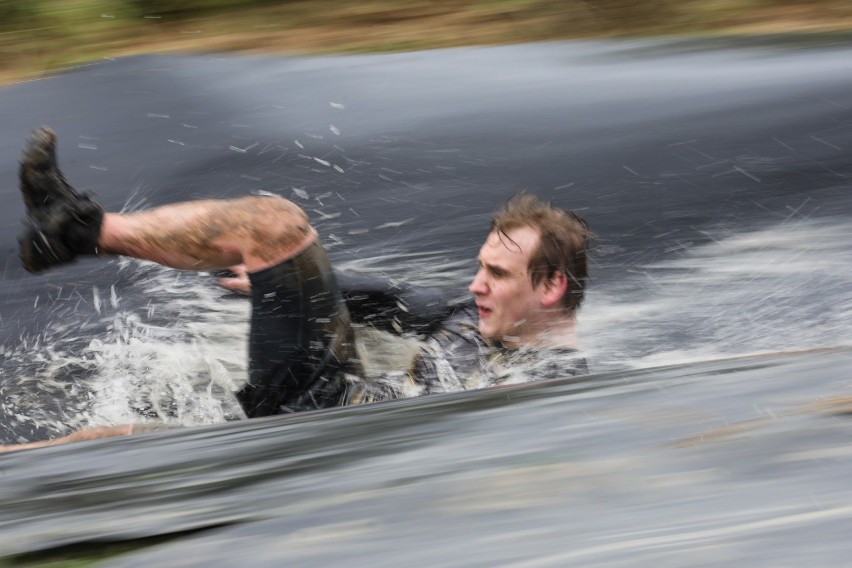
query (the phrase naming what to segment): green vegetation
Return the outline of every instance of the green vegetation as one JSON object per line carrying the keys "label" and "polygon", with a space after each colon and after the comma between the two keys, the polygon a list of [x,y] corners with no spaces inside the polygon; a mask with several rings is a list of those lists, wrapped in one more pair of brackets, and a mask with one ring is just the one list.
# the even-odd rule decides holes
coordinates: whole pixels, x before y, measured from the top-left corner
{"label": "green vegetation", "polygon": [[102,57],[154,51],[280,51],[314,53],[396,50],[569,38],[633,35],[663,35],[709,33],[769,33],[799,31],[834,31],[852,28],[852,4],[846,0],[31,0],[0,0],[0,80],[34,77],[51,70]]}

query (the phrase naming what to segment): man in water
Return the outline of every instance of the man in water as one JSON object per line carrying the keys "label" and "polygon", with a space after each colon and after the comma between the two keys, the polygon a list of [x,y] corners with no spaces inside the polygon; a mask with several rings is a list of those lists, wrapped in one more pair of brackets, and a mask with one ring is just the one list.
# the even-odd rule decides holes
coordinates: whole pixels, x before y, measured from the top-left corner
{"label": "man in water", "polygon": [[[512,367],[521,364],[539,378],[587,373],[585,361],[576,354],[575,313],[583,298],[587,276],[588,225],[578,216],[525,193],[510,199],[496,215],[478,257],[479,269],[469,288],[475,301],[449,305],[438,295],[404,286],[394,288],[382,282],[334,272],[305,212],[291,201],[279,197],[251,196],[229,200],[202,200],[168,205],[137,213],[106,213],[90,196],[76,192],[61,174],[56,161],[56,137],[52,131],[42,127],[31,134],[20,165],[20,187],[28,214],[19,240],[21,259],[26,269],[34,274],[71,261],[82,255],[124,255],[184,270],[209,270],[239,266],[236,278],[222,280],[225,287],[250,293],[252,305],[249,345],[249,381],[236,395],[248,418],[401,397],[404,389],[397,385],[366,381],[354,349],[353,321],[416,332],[428,339],[407,375],[417,395],[487,386],[512,380]],[[140,428],[122,426],[88,430],[71,435],[83,439],[130,433]]]}

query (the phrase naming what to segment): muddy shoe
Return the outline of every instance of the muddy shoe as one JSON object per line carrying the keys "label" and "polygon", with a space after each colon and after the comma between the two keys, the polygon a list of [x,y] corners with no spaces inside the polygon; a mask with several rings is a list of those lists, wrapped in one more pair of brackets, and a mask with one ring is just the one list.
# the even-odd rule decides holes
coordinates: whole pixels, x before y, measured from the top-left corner
{"label": "muddy shoe", "polygon": [[20,255],[24,267],[30,272],[37,273],[56,265],[72,261],[78,254],[96,254],[96,245],[104,213],[102,208],[88,196],[77,193],[65,179],[58,167],[56,159],[56,137],[52,130],[43,127],[34,131],[29,138],[19,167],[19,183],[28,216],[24,221],[25,227],[19,237]]}

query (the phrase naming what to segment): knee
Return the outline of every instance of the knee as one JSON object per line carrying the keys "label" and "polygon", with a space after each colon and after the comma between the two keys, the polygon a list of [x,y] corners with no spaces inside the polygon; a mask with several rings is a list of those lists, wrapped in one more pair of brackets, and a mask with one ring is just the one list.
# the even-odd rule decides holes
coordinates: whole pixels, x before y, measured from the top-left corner
{"label": "knee", "polygon": [[284,198],[276,196],[259,196],[253,195],[237,199],[234,207],[230,210],[236,217],[241,215],[246,219],[251,219],[254,230],[264,230],[272,234],[279,234],[283,231],[291,232],[295,235],[306,235],[312,233],[309,217],[303,209],[294,203]]}
{"label": "knee", "polygon": [[258,215],[285,221],[309,223],[308,216],[302,208],[288,199],[279,196],[271,195],[251,195],[236,199],[237,209],[243,209],[248,210]]}
{"label": "knee", "polygon": [[229,216],[234,224],[242,229],[235,230],[235,234],[246,240],[243,247],[243,260],[249,271],[253,271],[272,262],[291,257],[307,247],[317,239],[317,233],[311,226],[307,213],[293,202],[277,196],[248,196],[235,201],[229,209]]}

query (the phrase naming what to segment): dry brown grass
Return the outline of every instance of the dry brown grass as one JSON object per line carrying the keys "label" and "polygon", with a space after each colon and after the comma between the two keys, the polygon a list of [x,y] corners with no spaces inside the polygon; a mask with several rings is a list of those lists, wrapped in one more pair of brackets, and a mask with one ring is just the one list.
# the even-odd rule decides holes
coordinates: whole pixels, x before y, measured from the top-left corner
{"label": "dry brown grass", "polygon": [[314,54],[413,50],[455,46],[497,44],[556,39],[642,35],[820,33],[852,30],[852,3],[838,0],[796,1],[685,0],[675,3],[660,0],[462,0],[365,0],[359,3],[340,0],[304,0],[259,10],[249,10],[185,20],[111,18],[83,8],[97,3],[67,0],[64,5],[81,7],[51,21],[54,25],[0,33],[0,82],[29,80],[61,68],[104,57],[156,52],[245,52]]}

